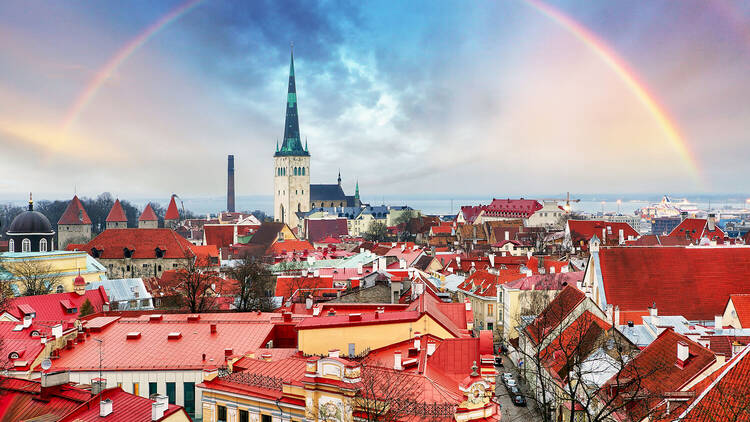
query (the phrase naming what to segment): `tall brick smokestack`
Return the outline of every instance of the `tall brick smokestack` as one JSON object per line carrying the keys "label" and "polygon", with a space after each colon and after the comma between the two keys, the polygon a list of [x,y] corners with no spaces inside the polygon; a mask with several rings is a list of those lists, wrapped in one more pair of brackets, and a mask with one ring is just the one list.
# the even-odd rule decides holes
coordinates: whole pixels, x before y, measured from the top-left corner
{"label": "tall brick smokestack", "polygon": [[227,193],[227,212],[235,212],[235,196],[234,173],[234,155],[228,155],[228,170]]}

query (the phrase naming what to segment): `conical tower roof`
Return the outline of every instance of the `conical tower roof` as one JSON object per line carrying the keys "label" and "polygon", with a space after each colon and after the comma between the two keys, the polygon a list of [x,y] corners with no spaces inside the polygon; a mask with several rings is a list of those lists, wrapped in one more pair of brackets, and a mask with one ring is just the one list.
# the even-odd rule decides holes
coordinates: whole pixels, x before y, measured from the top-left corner
{"label": "conical tower roof", "polygon": [[68,204],[63,214],[59,220],[57,225],[90,225],[92,223],[77,195],[68,203]]}
{"label": "conical tower roof", "polygon": [[139,221],[154,221],[158,220],[158,218],[150,204],[149,205],[148,203],[146,207],[139,218]]}
{"label": "conical tower roof", "polygon": [[105,221],[108,222],[127,222],[127,217],[121,204],[118,198],[116,200]]}
{"label": "conical tower roof", "polygon": [[179,213],[175,200],[175,196],[173,195],[167,209],[164,219],[167,220],[179,220]]}

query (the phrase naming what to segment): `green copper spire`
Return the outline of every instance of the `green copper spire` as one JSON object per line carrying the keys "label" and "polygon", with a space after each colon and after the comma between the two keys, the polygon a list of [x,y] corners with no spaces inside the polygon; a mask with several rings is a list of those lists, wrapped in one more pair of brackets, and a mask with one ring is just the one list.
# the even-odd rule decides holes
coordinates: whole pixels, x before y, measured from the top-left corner
{"label": "green copper spire", "polygon": [[356,181],[355,190],[355,200],[359,200],[360,199],[359,192],[358,180]]}
{"label": "green copper spire", "polygon": [[306,156],[310,154],[302,147],[300,138],[298,116],[295,77],[294,73],[293,46],[292,46],[289,75],[286,113],[284,135],[281,149],[276,152],[275,156]]}

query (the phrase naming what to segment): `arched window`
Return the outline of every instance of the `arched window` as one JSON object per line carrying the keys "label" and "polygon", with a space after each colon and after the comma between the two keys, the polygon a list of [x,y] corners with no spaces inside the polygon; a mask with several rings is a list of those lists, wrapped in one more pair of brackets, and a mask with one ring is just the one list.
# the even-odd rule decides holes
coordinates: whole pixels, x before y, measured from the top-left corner
{"label": "arched window", "polygon": [[298,203],[298,212],[301,212],[301,205],[302,204]]}
{"label": "arched window", "polygon": [[15,252],[14,245],[14,240],[10,238],[8,246],[8,250],[11,252]]}
{"label": "arched window", "polygon": [[58,293],[62,293],[64,292],[63,287],[62,285],[58,285],[56,289],[57,294]]}
{"label": "arched window", "polygon": [[28,238],[24,238],[22,241],[22,252],[30,252],[31,250],[31,242]]}
{"label": "arched window", "polygon": [[304,176],[306,172],[305,167],[303,167],[302,170],[302,175]]}
{"label": "arched window", "polygon": [[44,238],[43,237],[40,241],[39,248],[40,252],[46,252],[47,250],[47,240]]}

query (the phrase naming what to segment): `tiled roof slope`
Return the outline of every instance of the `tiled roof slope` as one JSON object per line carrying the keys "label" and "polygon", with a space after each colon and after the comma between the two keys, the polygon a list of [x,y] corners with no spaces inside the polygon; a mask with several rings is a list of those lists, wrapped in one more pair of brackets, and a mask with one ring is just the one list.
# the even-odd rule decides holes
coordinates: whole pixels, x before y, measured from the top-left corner
{"label": "tiled roof slope", "polygon": [[565,319],[585,298],[585,294],[575,287],[569,285],[564,288],[559,293],[535,319],[533,323],[526,327],[526,331],[533,341],[539,341],[543,339]]}
{"label": "tiled roof slope", "polygon": [[[103,420],[107,422],[148,422],[152,421],[152,404],[155,402],[147,398],[125,392],[119,387],[104,390],[98,395],[75,409],[63,417],[59,422],[97,422]],[[156,421],[166,420],[176,413],[181,412],[186,413],[183,408],[174,404],[168,404],[168,408],[164,412],[163,416]],[[100,400],[106,400],[108,399],[112,401],[112,413],[108,416],[104,418],[100,416]]]}
{"label": "tiled roof slope", "polygon": [[0,398],[0,413],[3,421],[55,421],[87,401],[92,397],[90,392],[65,385],[54,387],[50,390],[47,401],[41,401],[41,384],[37,381],[31,381],[23,379],[2,377],[0,381],[0,390],[2,394]]}
{"label": "tiled roof slope", "polygon": [[734,308],[736,314],[741,326],[744,328],[750,328],[750,294],[733,294],[729,296]]}
{"label": "tiled roof slope", "polygon": [[576,244],[580,241],[589,241],[595,235],[604,243],[619,242],[619,230],[623,230],[624,239],[628,240],[629,236],[638,237],[639,233],[628,224],[623,222],[615,222],[591,220],[568,220],[568,225],[573,243]]}
{"label": "tiled roof slope", "polygon": [[347,219],[343,218],[338,218],[336,219],[308,219],[305,221],[307,238],[312,242],[317,242],[329,236],[335,237],[348,235]]}
{"label": "tiled roof slope", "polygon": [[64,300],[78,310],[87,298],[90,301],[95,311],[99,312],[102,311],[103,304],[109,301],[106,292],[102,287],[92,290],[86,290],[83,296],[74,292],[58,293],[42,295],[13,297],[9,300],[6,307],[7,312],[19,319],[23,319],[24,315],[30,311],[36,314],[34,321],[50,323],[57,322],[72,322],[78,318],[78,312],[73,313],[69,313],[63,304]]}
{"label": "tiled roof slope", "polygon": [[706,237],[712,240],[718,238],[724,238],[724,232],[717,226],[715,226],[713,231],[709,230],[707,221],[706,219],[692,218],[686,218],[669,233],[668,237],[675,237],[688,238],[694,242]]}
{"label": "tiled roof slope", "polygon": [[620,310],[645,310],[655,303],[660,315],[681,315],[690,320],[713,320],[715,315],[722,315],[730,294],[750,293],[750,283],[748,279],[750,272],[750,247],[699,247],[667,247],[653,248],[633,247],[609,247],[600,249],[599,260],[607,304],[619,306]]}
{"label": "tiled roof slope", "polygon": [[107,229],[82,247],[81,249],[91,253],[94,248],[101,252],[98,258],[105,259],[124,259],[124,247],[132,250],[132,259],[150,259],[156,257],[156,247],[165,252],[163,258],[174,259],[179,259],[192,256],[191,243],[171,229],[149,228],[131,228],[127,229]]}
{"label": "tiled roof slope", "polygon": [[90,225],[92,223],[82,204],[76,194],[68,204],[63,214],[57,224],[68,225]]}

